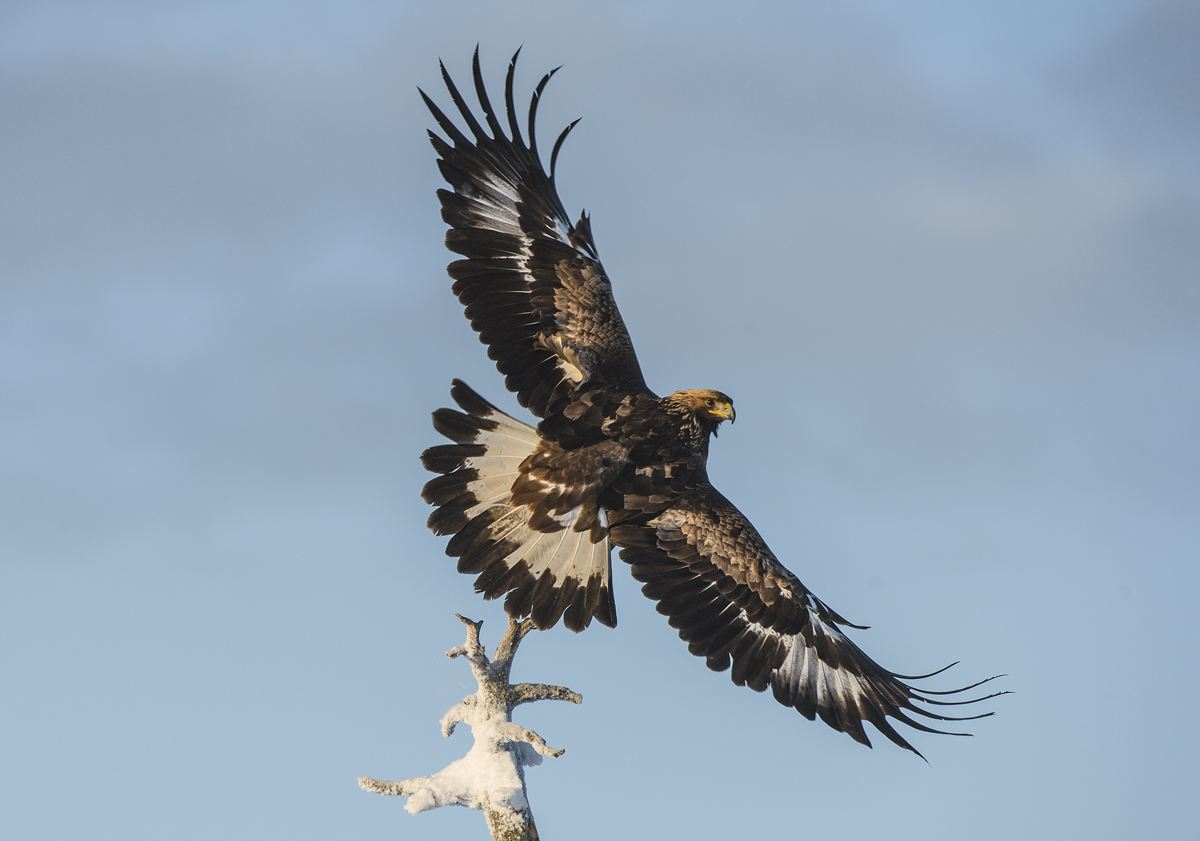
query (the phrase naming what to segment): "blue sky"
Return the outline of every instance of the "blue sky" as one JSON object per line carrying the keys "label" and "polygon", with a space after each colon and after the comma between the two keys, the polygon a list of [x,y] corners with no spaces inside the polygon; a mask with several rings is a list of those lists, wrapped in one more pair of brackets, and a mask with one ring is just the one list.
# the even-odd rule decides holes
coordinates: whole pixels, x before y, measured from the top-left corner
{"label": "blue sky", "polygon": [[4,676],[0,832],[10,838],[482,838],[482,818],[460,809],[409,817],[397,802],[359,792],[354,777],[428,774],[466,751],[466,734],[442,740],[436,719],[472,687],[466,668],[441,656],[460,636],[455,610],[481,619],[494,642],[503,613],[480,602],[426,529],[418,452],[436,440],[428,420],[455,375],[514,409],[450,293],[434,189],[440,186],[415,85],[438,90],[437,57],[462,76],[477,40],[493,80],[523,43],[522,86],[562,63],[541,112],[544,130],[584,116],[560,158],[560,190],[570,212],[586,207],[649,382],[660,390],[713,386],[734,396],[740,422],[715,444],[710,473],[806,584],[849,619],[873,626],[854,638],[881,663],[910,674],[961,658],[963,679],[1007,670],[1011,690],[971,739],[917,738],[928,765],[878,739],[872,752],[704,669],[616,563],[619,629],[534,635],[521,650],[517,678],[566,683],[585,695],[583,707],[534,706],[519,717],[568,754],[530,772],[531,799],[545,838],[715,838],[740,834],[950,839],[1189,837],[1197,735],[1179,706],[1200,694],[1191,608],[1200,580],[1200,291],[1200,122],[1197,6],[1185,2],[1013,4],[672,4],[556,2],[493,4],[8,3],[0,23],[0,669]]}

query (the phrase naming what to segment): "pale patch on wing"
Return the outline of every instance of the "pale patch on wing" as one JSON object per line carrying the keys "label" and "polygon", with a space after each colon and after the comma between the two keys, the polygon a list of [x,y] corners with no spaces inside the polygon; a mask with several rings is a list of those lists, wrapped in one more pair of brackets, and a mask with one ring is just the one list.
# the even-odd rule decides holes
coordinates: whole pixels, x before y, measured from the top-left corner
{"label": "pale patch on wing", "polygon": [[[837,699],[861,714],[864,704],[869,704],[870,687],[860,675],[846,669],[830,665],[821,659],[815,646],[811,644],[802,633],[786,634],[751,620],[744,609],[738,612],[748,630],[757,637],[771,637],[784,640],[786,654],[782,662],[772,673],[772,682],[792,687],[796,691],[808,690],[818,709],[829,710],[835,708]],[[821,620],[814,606],[807,609],[812,632],[826,636],[836,647],[850,642],[839,629]],[[785,597],[792,598],[792,594],[785,591]],[[813,601],[806,593],[806,601]]]}
{"label": "pale patch on wing", "polygon": [[555,513],[551,515],[555,521],[565,528],[569,527],[577,520],[582,509],[582,506],[578,506],[564,513],[559,514]]}
{"label": "pale patch on wing", "polygon": [[[814,682],[818,691],[818,706],[824,705],[826,700],[823,696],[827,689],[827,681],[832,677],[851,691],[856,696],[863,692],[858,676],[844,669],[833,667],[825,663],[819,658],[816,648],[809,644],[803,634],[786,635],[786,656],[774,673],[789,684],[795,683],[801,686]],[[809,620],[813,629],[829,638],[839,645],[847,642],[847,638],[836,628],[822,621],[813,610],[808,610]],[[763,632],[779,636],[779,633],[751,622],[752,627],[761,628]]]}
{"label": "pale patch on wing", "polygon": [[566,379],[576,385],[583,383],[587,377],[582,368],[575,350],[567,344],[563,336],[559,334],[547,334],[543,333],[538,335],[538,341],[541,346],[555,355],[557,367]]}
{"label": "pale patch on wing", "polygon": [[488,186],[505,197],[511,204],[511,208],[514,212],[517,204],[520,200],[520,194],[516,187],[508,180],[499,176],[494,169],[483,169],[472,173],[475,178],[482,181]]}

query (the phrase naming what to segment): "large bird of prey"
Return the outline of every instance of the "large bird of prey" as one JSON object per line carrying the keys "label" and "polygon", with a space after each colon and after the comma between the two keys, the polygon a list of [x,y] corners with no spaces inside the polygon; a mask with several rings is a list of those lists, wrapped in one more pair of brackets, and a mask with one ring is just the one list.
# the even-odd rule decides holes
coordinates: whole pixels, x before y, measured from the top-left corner
{"label": "large bird of prey", "polygon": [[535,122],[539,100],[553,72],[544,76],[534,90],[524,134],[514,101],[515,54],[507,69],[503,113],[494,107],[484,86],[477,48],[472,66],[481,121],[442,66],[444,82],[466,130],[420,92],[443,134],[429,131],[440,169],[452,189],[438,191],[449,249],[462,256],[448,265],[454,292],[517,401],[541,419],[536,428],[509,416],[456,379],[450,393],[461,410],[441,409],[434,413],[434,427],[453,442],[427,449],[422,462],[438,476],[427,483],[422,496],[436,507],[428,523],[438,535],[451,535],[446,549],[486,599],[503,597],[507,613],[547,629],[560,622],[579,632],[593,620],[615,626],[609,549],[612,544],[690,650],[716,671],[731,669],[733,683],[771,692],[782,703],[869,746],[863,723],[868,721],[896,745],[917,752],[888,719],[922,731],[942,733],[922,720],[959,721],[992,714],[953,717],[930,709],[981,701],[950,699],[984,682],[942,693],[917,688],[912,682],[935,675],[904,676],[874,663],[842,630],[853,626],[805,587],[775,556],[750,521],[710,483],[706,467],[710,436],[736,415],[730,397],[714,389],[682,390],[660,397],[647,386],[596,249],[587,214],[572,223],[557,194],[554,165],[573,122],[557,137],[546,172],[538,152]]}

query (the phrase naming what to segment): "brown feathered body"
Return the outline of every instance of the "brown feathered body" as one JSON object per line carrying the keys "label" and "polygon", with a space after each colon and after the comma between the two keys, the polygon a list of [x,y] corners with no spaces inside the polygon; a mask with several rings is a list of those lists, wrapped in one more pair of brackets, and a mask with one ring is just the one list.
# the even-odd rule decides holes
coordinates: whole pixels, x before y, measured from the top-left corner
{"label": "brown feathered body", "polygon": [[540,628],[552,627],[563,617],[568,628],[580,631],[594,618],[613,627],[616,621],[609,580],[608,543],[613,528],[641,525],[692,490],[709,487],[706,469],[708,441],[731,402],[723,393],[706,390],[681,392],[661,398],[644,389],[630,395],[603,388],[580,391],[535,429],[516,421],[456,379],[451,393],[461,410],[441,409],[434,414],[434,427],[456,443],[429,448],[422,458],[428,469],[444,474],[426,484],[424,498],[439,506],[429,520],[434,532],[453,535],[447,550],[459,559],[459,571],[478,575],[475,587],[489,599],[506,595],[506,609],[515,616],[531,616]]}
{"label": "brown feathered body", "polygon": [[450,189],[438,191],[450,249],[462,256],[448,266],[455,294],[517,401],[540,419],[536,428],[505,413],[456,379],[451,391],[458,408],[435,411],[434,427],[452,442],[427,449],[422,462],[438,475],[425,486],[423,496],[436,507],[428,523],[437,534],[448,535],[447,550],[485,598],[503,598],[506,611],[548,629],[560,622],[578,632],[595,620],[613,627],[617,621],[611,586],[610,542],[693,653],[715,670],[730,670],[734,683],[772,692],[778,700],[869,745],[862,722],[870,722],[896,744],[912,749],[888,719],[931,732],[919,719],[962,720],[926,708],[974,702],[943,699],[960,691],[923,691],[872,661],[841,630],[850,624],[809,591],[775,556],[749,520],[713,486],[707,472],[708,445],[722,422],[736,419],[730,398],[721,392],[701,388],[659,396],[648,388],[596,248],[586,213],[572,224],[557,194],[554,172],[559,151],[574,122],[556,139],[546,172],[536,144],[536,107],[551,73],[534,90],[524,138],[514,101],[515,55],[506,78],[503,113],[491,105],[476,53],[473,79],[483,123],[443,69],[443,77],[466,130],[461,129],[421,92],[444,135],[429,133]]}

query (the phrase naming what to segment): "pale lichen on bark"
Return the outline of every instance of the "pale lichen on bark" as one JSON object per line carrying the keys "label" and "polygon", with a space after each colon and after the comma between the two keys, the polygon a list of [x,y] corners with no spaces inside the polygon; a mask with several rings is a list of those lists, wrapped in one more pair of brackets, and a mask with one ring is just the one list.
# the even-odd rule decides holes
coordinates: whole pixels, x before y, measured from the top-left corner
{"label": "pale lichen on bark", "polygon": [[512,722],[511,713],[516,706],[538,700],[556,700],[581,703],[581,695],[565,687],[548,684],[523,683],[515,685],[509,683],[512,660],[523,638],[534,627],[529,619],[520,622],[510,619],[507,630],[490,660],[478,636],[481,623],[457,615],[467,628],[466,642],[445,652],[449,658],[464,657],[477,681],[477,691],[449,709],[439,722],[443,735],[450,736],[459,722],[470,726],[474,741],[467,754],[431,776],[392,781],[361,777],[357,780],[362,789],[381,794],[407,797],[406,810],[412,814],[442,806],[457,805],[483,810],[492,837],[498,841],[537,841],[538,835],[527,799],[524,768],[539,764],[543,756],[560,757],[565,749],[550,747],[537,732]]}

